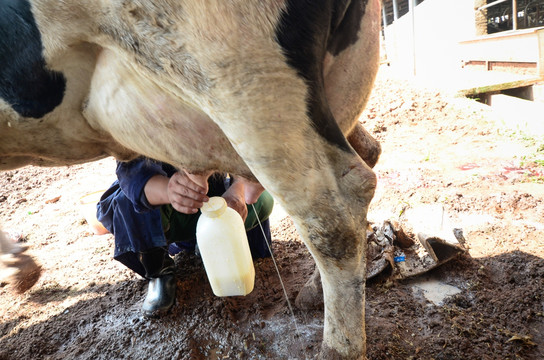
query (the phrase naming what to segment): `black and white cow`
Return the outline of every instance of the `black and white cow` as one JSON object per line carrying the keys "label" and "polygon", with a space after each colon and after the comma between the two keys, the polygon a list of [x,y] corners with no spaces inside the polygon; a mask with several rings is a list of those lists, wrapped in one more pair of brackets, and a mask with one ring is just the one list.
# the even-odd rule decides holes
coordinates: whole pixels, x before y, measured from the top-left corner
{"label": "black and white cow", "polygon": [[379,155],[379,144],[356,122],[369,96],[378,66],[380,0],[131,0],[88,1],[70,0],[0,0],[0,169],[10,169],[29,164],[50,166],[80,163],[111,155],[125,161],[139,154],[172,164],[205,178],[214,171],[226,171],[261,183],[292,217],[320,271],[325,302],[324,336],[321,354],[325,358],[360,359],[365,357],[364,307],[366,214],[377,182],[371,169]]}

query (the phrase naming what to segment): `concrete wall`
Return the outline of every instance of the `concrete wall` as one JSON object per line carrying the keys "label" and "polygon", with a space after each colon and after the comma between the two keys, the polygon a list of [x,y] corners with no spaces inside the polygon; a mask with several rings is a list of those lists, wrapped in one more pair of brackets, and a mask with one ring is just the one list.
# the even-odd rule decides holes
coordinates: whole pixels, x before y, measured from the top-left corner
{"label": "concrete wall", "polygon": [[[476,36],[474,0],[426,0],[415,8],[415,70],[417,75],[428,75],[439,74],[445,71],[458,70],[461,66],[461,60],[458,42]],[[410,12],[385,28],[386,55],[392,67],[397,71],[403,74],[410,75],[414,73],[414,65],[412,27],[412,17]]]}
{"label": "concrete wall", "polygon": [[535,65],[535,75],[544,76],[544,44],[544,27],[512,31],[507,31],[485,36],[478,37],[461,42],[461,55],[464,61],[510,62],[513,63],[529,63]]}

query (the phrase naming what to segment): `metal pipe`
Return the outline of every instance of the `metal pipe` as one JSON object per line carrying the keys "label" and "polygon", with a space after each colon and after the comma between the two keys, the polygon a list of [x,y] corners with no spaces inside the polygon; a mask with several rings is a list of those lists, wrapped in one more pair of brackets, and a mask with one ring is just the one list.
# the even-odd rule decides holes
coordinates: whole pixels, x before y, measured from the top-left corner
{"label": "metal pipe", "polygon": [[512,7],[513,25],[513,30],[517,30],[518,26],[517,5],[517,0],[512,0]]}
{"label": "metal pipe", "polygon": [[524,22],[525,28],[531,27],[531,25],[529,21],[529,15],[528,17],[529,10],[529,6],[533,4],[537,3],[536,8],[537,13],[535,18],[538,19],[535,21],[538,21],[539,17],[539,14],[540,4],[538,4],[538,1],[534,0],[536,1],[531,1],[527,3],[524,9]]}
{"label": "metal pipe", "polygon": [[382,14],[383,28],[387,27],[388,23],[387,25],[387,16],[385,8],[385,6],[382,0]]}
{"label": "metal pipe", "polygon": [[493,6],[507,1],[509,0],[498,0],[491,3],[480,7],[475,10],[480,11]]}
{"label": "metal pipe", "polygon": [[416,0],[408,0],[409,4],[409,12],[411,13],[412,33],[412,39],[413,61],[413,74],[415,77],[416,73],[416,40],[415,19],[415,14]]}
{"label": "metal pipe", "polygon": [[392,0],[393,8],[394,21],[396,21],[398,18],[398,7],[397,0]]}

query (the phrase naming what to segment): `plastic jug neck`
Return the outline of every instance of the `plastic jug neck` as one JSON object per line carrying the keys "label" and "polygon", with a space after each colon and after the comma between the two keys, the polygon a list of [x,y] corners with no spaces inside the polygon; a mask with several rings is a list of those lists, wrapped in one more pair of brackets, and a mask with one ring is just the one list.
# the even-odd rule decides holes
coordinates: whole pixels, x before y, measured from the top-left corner
{"label": "plastic jug neck", "polygon": [[219,217],[224,213],[227,208],[227,204],[224,198],[220,197],[211,197],[208,202],[204,203],[200,211],[205,215],[211,218]]}

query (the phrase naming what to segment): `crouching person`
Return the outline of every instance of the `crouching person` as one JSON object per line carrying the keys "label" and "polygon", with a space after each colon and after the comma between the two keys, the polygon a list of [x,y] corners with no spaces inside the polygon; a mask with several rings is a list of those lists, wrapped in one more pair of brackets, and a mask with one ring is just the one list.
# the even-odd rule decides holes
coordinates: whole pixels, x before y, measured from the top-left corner
{"label": "crouching person", "polygon": [[[268,218],[273,208],[273,198],[265,191],[246,200],[245,194],[256,194],[246,190],[251,186],[241,178],[230,178],[217,174],[212,175],[204,186],[192,176],[183,171],[178,171],[170,165],[145,158],[139,158],[130,162],[117,162],[117,179],[103,195],[97,207],[97,218],[115,237],[114,258],[149,281],[147,294],[142,307],[143,314],[148,317],[155,317],[168,312],[175,302],[176,284],[174,261],[169,252],[194,251],[196,244],[196,226],[202,205],[212,196],[222,196],[230,207],[238,211],[244,220],[251,252],[254,259],[270,256],[269,247],[271,239],[269,222]],[[261,221],[265,235],[259,227],[257,217]],[[246,202],[254,204],[256,213]]]}

